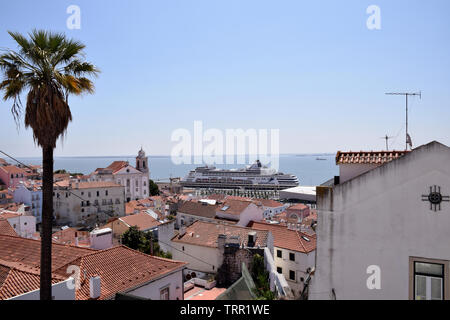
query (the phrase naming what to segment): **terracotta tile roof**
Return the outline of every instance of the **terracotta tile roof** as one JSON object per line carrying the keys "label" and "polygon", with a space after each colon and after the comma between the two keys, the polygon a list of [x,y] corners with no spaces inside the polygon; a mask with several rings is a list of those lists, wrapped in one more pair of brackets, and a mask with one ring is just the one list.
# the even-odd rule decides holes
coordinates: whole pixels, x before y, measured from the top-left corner
{"label": "terracotta tile roof", "polygon": [[287,208],[288,211],[297,210],[301,210],[299,211],[305,210],[310,208],[307,205],[300,203],[293,205]]}
{"label": "terracotta tile roof", "polygon": [[147,198],[145,199],[133,200],[125,204],[126,215],[137,213],[140,211],[150,208],[154,207],[154,203],[152,199]]}
{"label": "terracotta tile roof", "polygon": [[121,185],[116,183],[112,181],[103,181],[81,182],[72,182],[69,180],[64,180],[62,181],[57,182],[53,185],[56,187],[68,187],[71,185],[72,190],[73,189],[83,189],[100,188],[121,187],[123,187]]}
{"label": "terracotta tile roof", "polygon": [[[248,233],[252,231],[252,229],[244,227],[206,222],[196,221],[193,224],[186,228],[184,235],[177,234],[171,241],[176,242],[209,247],[218,248],[217,239],[220,233],[229,236],[239,236],[241,244],[247,245],[248,237]],[[255,246],[266,247],[269,231],[257,231]]]}
{"label": "terracotta tile roof", "polygon": [[18,167],[10,165],[6,166],[0,166],[0,170],[2,170],[8,173],[9,174],[23,174],[24,176],[26,175],[26,171]]}
{"label": "terracotta tile roof", "polygon": [[115,173],[125,167],[129,165],[130,164],[126,161],[113,161],[107,168],[107,169],[111,169],[113,173]]}
{"label": "terracotta tile roof", "polygon": [[284,206],[284,204],[280,202],[274,200],[268,199],[257,199],[257,198],[253,200],[255,203],[260,203],[264,206],[266,207],[275,208]]}
{"label": "terracotta tile roof", "polygon": [[182,204],[177,210],[179,213],[183,213],[191,215],[209,218],[213,218],[216,216],[216,212],[217,206],[213,205],[210,205],[206,203],[202,203],[194,201],[187,201]]}
{"label": "terracotta tile roof", "polygon": [[90,247],[90,233],[87,231],[82,231],[78,230],[75,228],[66,228],[66,229],[55,232],[52,235],[52,240],[57,243],[69,245],[75,245],[76,241],[76,236],[78,239],[78,246],[83,247]]}
{"label": "terracotta tile roof", "polygon": [[[59,280],[68,278],[67,269],[68,265],[76,265],[80,267],[80,288],[76,293],[76,299],[84,300],[90,299],[89,280],[91,276],[101,276],[101,295],[99,299],[108,299],[112,297],[118,292],[126,291],[145,284],[174,271],[182,269],[187,263],[178,261],[151,256],[128,248],[124,246],[119,246],[104,250],[96,250],[52,243],[52,269],[54,278]],[[0,235],[0,259],[8,262],[26,265],[29,269],[33,268],[38,270],[40,263],[40,241],[17,237]],[[26,282],[22,280],[16,284],[23,289],[26,288]],[[6,278],[6,272],[0,270],[0,281]]]}
{"label": "terracotta tile roof", "polygon": [[357,152],[344,152],[338,151],[336,157],[336,164],[383,164],[399,158],[410,151],[373,151],[367,152],[363,151]]}
{"label": "terracotta tile roof", "polygon": [[148,230],[157,226],[161,224],[160,222],[148,214],[144,212],[138,212],[140,213],[129,215],[124,217],[118,218],[125,223],[130,227],[133,226],[137,226],[139,230],[144,231]]}
{"label": "terracotta tile roof", "polygon": [[9,163],[5,160],[2,158],[0,158],[0,165],[8,165]]}
{"label": "terracotta tile roof", "polygon": [[[289,229],[285,226],[281,225],[264,223],[260,222],[252,222],[247,226],[255,230],[262,230],[271,231],[273,235],[274,241],[274,246],[281,248],[304,253],[308,253],[314,251],[316,248],[316,236]],[[307,239],[311,241],[307,241]]]}
{"label": "terracotta tile roof", "polygon": [[[40,267],[40,255],[41,241],[13,236],[0,235],[0,259],[13,262],[20,262],[35,267]],[[96,250],[54,243],[52,245],[52,270],[54,271],[63,267],[78,258],[87,254],[94,252]],[[66,269],[62,271],[65,273]]]}
{"label": "terracotta tile roof", "polygon": [[6,219],[15,218],[20,216],[23,215],[16,212],[12,212],[8,210],[6,210],[1,212],[0,213],[0,220],[1,218]]}
{"label": "terracotta tile roof", "polygon": [[[8,299],[18,295],[24,294],[28,292],[36,290],[40,288],[40,270],[38,267],[34,267],[18,262],[11,262],[0,259],[0,300]],[[53,274],[52,277],[52,284],[54,284],[63,281],[67,278],[59,275]]]}
{"label": "terracotta tile roof", "polygon": [[14,229],[6,219],[0,218],[0,235],[18,236]]}
{"label": "terracotta tile roof", "polygon": [[[86,300],[90,299],[90,287],[89,279],[93,276],[100,276],[101,280],[101,293],[100,300],[109,299],[119,292],[125,292],[152,281],[161,276],[183,268],[187,263],[179,261],[151,256],[129,248],[122,245],[83,256],[78,261],[81,271],[80,288],[76,293],[76,300]],[[86,276],[83,275],[86,271]]]}
{"label": "terracotta tile roof", "polygon": [[219,206],[216,210],[216,212],[234,215],[239,215],[253,202],[250,200],[241,200],[229,199],[227,198],[223,203],[223,204]]}

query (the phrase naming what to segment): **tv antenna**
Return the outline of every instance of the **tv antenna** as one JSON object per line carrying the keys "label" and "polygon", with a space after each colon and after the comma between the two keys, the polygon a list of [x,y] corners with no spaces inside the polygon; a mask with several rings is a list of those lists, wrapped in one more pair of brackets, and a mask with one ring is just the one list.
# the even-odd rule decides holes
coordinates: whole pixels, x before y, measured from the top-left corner
{"label": "tv antenna", "polygon": [[408,150],[408,145],[409,143],[411,150],[412,148],[412,143],[411,138],[408,132],[408,97],[411,96],[419,96],[420,99],[421,97],[421,92],[417,93],[411,93],[397,92],[394,92],[390,93],[386,93],[386,95],[404,95],[406,99],[406,146],[405,150]]}
{"label": "tv antenna", "polygon": [[394,137],[386,135],[385,137],[381,137],[381,139],[385,139],[386,141],[386,151],[387,151],[389,150],[388,145],[388,140],[394,138]]}

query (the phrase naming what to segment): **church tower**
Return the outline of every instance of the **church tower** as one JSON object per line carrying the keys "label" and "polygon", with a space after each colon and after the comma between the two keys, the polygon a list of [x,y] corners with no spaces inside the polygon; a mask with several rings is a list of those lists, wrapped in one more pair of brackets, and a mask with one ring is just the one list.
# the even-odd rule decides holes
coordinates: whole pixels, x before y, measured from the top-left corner
{"label": "church tower", "polygon": [[142,146],[140,150],[139,149],[138,155],[136,158],[136,169],[140,171],[149,175],[149,169],[148,158],[142,148]]}

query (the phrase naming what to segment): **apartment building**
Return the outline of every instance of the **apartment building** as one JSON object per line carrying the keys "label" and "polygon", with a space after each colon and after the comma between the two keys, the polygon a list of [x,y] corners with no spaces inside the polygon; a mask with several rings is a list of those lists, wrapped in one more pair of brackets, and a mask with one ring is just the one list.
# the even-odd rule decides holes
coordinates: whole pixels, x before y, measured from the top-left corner
{"label": "apartment building", "polygon": [[125,216],[125,199],[124,187],[114,182],[110,181],[78,182],[75,180],[65,180],[55,183],[54,188],[54,216],[57,224],[64,224],[72,226],[93,226],[93,225],[106,222],[109,218]]}

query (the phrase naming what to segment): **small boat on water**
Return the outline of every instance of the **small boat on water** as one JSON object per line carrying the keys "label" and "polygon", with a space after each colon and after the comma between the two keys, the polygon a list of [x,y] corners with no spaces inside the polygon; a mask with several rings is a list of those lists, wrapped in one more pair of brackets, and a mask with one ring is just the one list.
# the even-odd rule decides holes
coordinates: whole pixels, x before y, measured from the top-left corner
{"label": "small boat on water", "polygon": [[325,158],[321,158],[317,157],[316,160],[328,160]]}

